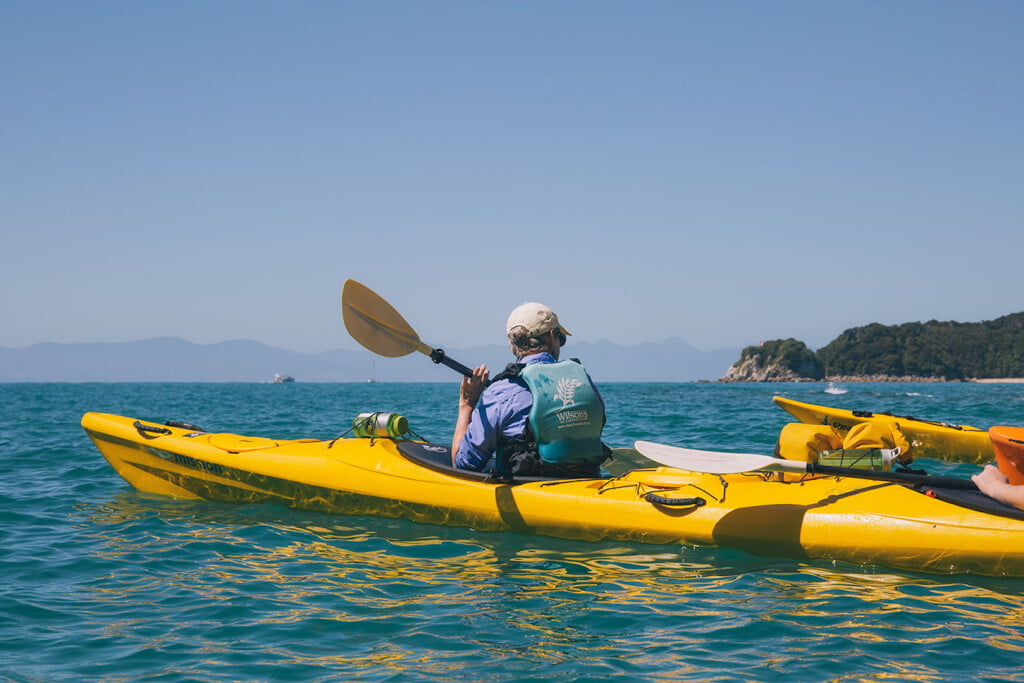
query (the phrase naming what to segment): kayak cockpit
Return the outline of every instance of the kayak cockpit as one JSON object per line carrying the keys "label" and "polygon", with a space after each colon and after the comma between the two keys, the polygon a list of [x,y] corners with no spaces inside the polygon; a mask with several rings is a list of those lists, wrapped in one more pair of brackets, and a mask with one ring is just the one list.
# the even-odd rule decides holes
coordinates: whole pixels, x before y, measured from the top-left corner
{"label": "kayak cockpit", "polygon": [[[440,444],[414,441],[397,441],[396,445],[397,449],[403,456],[421,466],[453,476],[475,481],[483,481],[494,480],[494,471],[489,467],[482,471],[474,471],[457,468],[453,466],[450,446]],[[507,483],[519,483],[553,481],[560,480],[553,477],[523,476],[516,476],[513,481]]]}

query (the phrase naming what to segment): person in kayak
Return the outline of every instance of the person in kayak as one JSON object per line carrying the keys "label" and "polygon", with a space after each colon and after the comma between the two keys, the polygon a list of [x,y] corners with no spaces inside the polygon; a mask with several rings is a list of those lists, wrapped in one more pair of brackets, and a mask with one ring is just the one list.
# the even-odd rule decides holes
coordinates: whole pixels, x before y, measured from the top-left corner
{"label": "person in kayak", "polygon": [[590,376],[576,359],[559,361],[560,351],[570,333],[561,326],[555,312],[542,304],[531,302],[523,304],[512,311],[505,326],[510,347],[517,360],[491,381],[486,365],[479,366],[461,382],[456,426],[452,444],[453,466],[478,472],[484,469],[492,457],[496,458],[495,469],[499,475],[542,476],[574,478],[600,477],[600,465],[611,451],[600,441],[605,419],[604,403]]}
{"label": "person in kayak", "polygon": [[1000,471],[995,465],[986,465],[981,472],[972,476],[972,480],[982,493],[1003,503],[1019,509],[1024,509],[1024,485],[1011,484],[1007,476]]}

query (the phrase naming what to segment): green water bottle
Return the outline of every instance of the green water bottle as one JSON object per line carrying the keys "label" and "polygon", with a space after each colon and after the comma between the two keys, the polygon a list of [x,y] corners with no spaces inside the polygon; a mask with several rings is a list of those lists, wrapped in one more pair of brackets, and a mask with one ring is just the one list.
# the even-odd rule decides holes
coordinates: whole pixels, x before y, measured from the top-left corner
{"label": "green water bottle", "polygon": [[863,449],[839,449],[822,451],[818,453],[817,464],[831,466],[882,471],[889,471],[901,452],[900,448],[891,449],[865,448]]}
{"label": "green water bottle", "polygon": [[408,420],[404,417],[396,413],[384,412],[362,413],[356,416],[353,421],[353,434],[359,438],[384,438],[399,439],[409,432]]}

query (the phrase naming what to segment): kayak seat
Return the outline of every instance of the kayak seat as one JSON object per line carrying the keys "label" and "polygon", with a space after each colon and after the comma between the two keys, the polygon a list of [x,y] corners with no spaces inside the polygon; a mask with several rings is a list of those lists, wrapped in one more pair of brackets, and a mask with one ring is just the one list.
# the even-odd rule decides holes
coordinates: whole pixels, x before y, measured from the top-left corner
{"label": "kayak seat", "polygon": [[[490,479],[493,473],[489,468],[482,471],[473,471],[453,467],[451,463],[451,446],[433,443],[410,441],[396,442],[397,450],[406,458],[416,463],[440,472],[461,478],[477,481],[484,481]],[[558,481],[562,479],[552,477],[534,477],[518,476],[511,483]]]}

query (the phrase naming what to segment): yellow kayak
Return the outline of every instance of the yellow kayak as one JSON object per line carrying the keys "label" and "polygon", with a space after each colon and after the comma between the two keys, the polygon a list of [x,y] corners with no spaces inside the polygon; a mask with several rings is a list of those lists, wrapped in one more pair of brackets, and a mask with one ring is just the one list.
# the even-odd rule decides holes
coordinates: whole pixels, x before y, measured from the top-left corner
{"label": "yellow kayak", "polygon": [[900,430],[909,440],[913,457],[981,464],[992,460],[994,455],[988,432],[971,426],[932,421],[913,417],[863,411],[854,411],[801,402],[775,395],[772,401],[802,423],[832,425],[842,434],[857,424],[879,420],[896,421]]}
{"label": "yellow kayak", "polygon": [[509,531],[588,540],[604,539],[738,548],[754,553],[882,565],[924,572],[1024,576],[1024,513],[994,503],[976,492],[928,491],[926,487],[833,476],[787,477],[785,482],[771,473],[703,474],[664,467],[637,469],[605,479],[493,481],[486,474],[452,470],[448,446],[390,437],[285,440],[209,432],[181,423],[159,424],[111,414],[87,413],[81,423],[103,456],[124,479],[141,491],[188,499],[275,504],[322,513],[400,517],[420,522],[468,527],[480,531]]}

